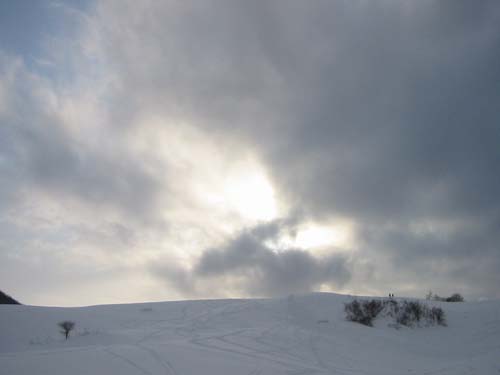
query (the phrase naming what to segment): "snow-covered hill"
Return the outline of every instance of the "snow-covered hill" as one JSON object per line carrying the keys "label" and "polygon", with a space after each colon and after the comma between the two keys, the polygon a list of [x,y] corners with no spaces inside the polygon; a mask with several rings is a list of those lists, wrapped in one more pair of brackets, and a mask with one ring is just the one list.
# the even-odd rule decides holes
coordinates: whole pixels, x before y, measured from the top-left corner
{"label": "snow-covered hill", "polygon": [[[372,374],[376,375],[405,374],[482,374],[500,374],[500,301],[473,303],[432,303],[443,307],[447,316],[448,327],[410,328],[393,329],[381,321],[372,328],[346,321],[342,305],[353,297],[322,293],[276,299],[218,300],[98,306],[78,308],[62,308],[19,306],[0,306],[0,371],[1,375],[116,374],[166,374],[170,375],[193,374],[213,375],[230,374],[238,375],[277,374]],[[56,324],[64,319],[76,322],[76,329],[66,342]]]}

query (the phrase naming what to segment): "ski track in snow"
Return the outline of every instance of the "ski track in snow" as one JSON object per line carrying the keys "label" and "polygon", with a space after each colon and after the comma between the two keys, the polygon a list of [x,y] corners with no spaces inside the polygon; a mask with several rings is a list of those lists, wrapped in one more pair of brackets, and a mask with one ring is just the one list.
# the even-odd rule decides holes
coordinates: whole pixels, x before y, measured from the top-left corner
{"label": "ski track in snow", "polygon": [[[343,304],[349,297],[330,294],[312,294],[301,296],[292,296],[284,299],[197,301],[156,303],[144,305],[102,306],[70,309],[40,308],[25,306],[14,308],[0,307],[0,369],[7,369],[5,375],[58,374],[50,371],[48,363],[69,358],[76,362],[71,373],[86,373],[89,355],[99,358],[92,365],[103,373],[110,374],[168,375],[213,374],[257,375],[276,374],[303,375],[326,374],[367,375],[418,374],[433,375],[500,374],[500,367],[496,359],[500,344],[500,302],[451,304],[442,305],[450,319],[449,327],[396,330],[385,326],[369,328],[345,321],[343,314]],[[96,325],[100,333],[70,337],[66,342],[56,337],[55,322],[67,316],[78,323],[82,320],[86,326]],[[49,337],[47,347],[28,344],[33,337]],[[22,327],[26,319],[36,319],[40,324],[31,327],[36,333]],[[464,357],[469,344],[471,348],[470,358]],[[433,351],[433,347],[445,354],[439,355]]]}
{"label": "ski track in snow", "polygon": [[114,352],[110,349],[105,347],[104,351],[112,356],[121,360],[133,367],[137,369],[142,373],[148,375],[154,375],[149,371],[145,369],[136,363],[136,362],[131,360],[126,357],[121,355]]}

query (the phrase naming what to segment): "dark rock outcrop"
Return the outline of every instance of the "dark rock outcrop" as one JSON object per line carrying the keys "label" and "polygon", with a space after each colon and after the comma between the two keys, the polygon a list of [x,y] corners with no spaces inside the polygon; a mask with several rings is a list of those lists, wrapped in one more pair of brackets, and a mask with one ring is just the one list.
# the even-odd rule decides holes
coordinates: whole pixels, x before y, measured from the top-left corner
{"label": "dark rock outcrop", "polygon": [[20,303],[8,295],[0,291],[0,304],[20,304]]}

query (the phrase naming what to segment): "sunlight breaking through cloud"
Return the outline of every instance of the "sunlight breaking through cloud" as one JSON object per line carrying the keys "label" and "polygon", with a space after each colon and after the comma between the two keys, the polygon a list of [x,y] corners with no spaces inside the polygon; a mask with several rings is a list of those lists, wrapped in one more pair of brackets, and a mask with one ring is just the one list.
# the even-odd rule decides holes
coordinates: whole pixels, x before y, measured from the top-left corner
{"label": "sunlight breaking through cloud", "polygon": [[[290,290],[288,267],[301,266],[307,291],[327,286],[376,293],[398,284],[401,292],[421,295],[438,284],[446,295],[458,288],[472,296],[498,296],[500,257],[500,179],[495,172],[500,164],[499,131],[500,54],[498,50],[500,7],[497,1],[465,2],[360,2],[356,1],[286,2],[84,0],[63,2],[64,6],[18,2],[0,2],[0,268],[0,284],[26,303],[47,303],[66,300],[68,305],[105,300],[105,296],[91,296],[86,279],[98,279],[111,290],[122,290],[115,300],[132,301],[140,294],[151,298],[151,284],[162,290],[152,298],[183,297],[183,289],[201,259],[207,260],[211,276],[218,260],[229,280],[237,279],[237,267],[263,274],[258,292]],[[207,288],[205,297],[251,292],[250,276],[241,288],[234,285],[215,291]],[[120,288],[120,279],[147,273],[129,289]],[[162,280],[151,269],[151,263],[172,265]],[[238,246],[247,244],[261,247],[255,260]],[[177,277],[181,281],[166,285],[163,280]],[[327,269],[320,267],[321,259],[330,259]],[[280,287],[272,288],[274,271]],[[241,242],[246,232],[253,241]],[[28,271],[35,280],[22,279]],[[233,255],[240,257],[233,270]],[[345,261],[330,260],[335,254]],[[322,277],[311,276],[319,269]]]}

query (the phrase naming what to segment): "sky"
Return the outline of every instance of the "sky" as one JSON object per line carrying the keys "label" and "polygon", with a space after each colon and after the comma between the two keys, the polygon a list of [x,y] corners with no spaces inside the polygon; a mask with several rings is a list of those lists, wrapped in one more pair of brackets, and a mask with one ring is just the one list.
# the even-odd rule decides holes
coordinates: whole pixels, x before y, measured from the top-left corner
{"label": "sky", "polygon": [[0,1],[0,289],[26,304],[67,306],[199,298],[270,297],[318,291],[368,295],[399,295],[422,297],[430,290],[442,296],[458,292],[468,299],[500,298],[500,4],[496,1],[346,1],[168,1],[100,0],[42,1]]}

